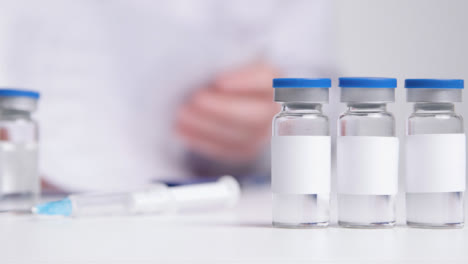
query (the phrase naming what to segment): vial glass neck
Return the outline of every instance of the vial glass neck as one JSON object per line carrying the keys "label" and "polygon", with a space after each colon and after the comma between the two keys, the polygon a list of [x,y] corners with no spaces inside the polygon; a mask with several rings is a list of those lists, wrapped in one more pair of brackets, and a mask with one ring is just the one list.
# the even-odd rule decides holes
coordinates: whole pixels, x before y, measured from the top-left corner
{"label": "vial glass neck", "polygon": [[351,112],[385,112],[387,111],[387,107],[386,103],[349,103],[347,104],[348,108],[348,111]]}
{"label": "vial glass neck", "polygon": [[414,106],[414,112],[417,113],[447,113],[454,112],[455,108],[453,103],[442,103],[429,102],[425,103],[415,103]]}
{"label": "vial glass neck", "polygon": [[305,112],[303,111],[310,112],[314,112],[321,113],[322,111],[322,104],[318,103],[311,103],[293,102],[289,102],[287,103],[283,103],[283,107],[282,110],[288,112]]}
{"label": "vial glass neck", "polygon": [[31,119],[31,112],[22,110],[11,109],[5,108],[0,108],[0,118],[3,119]]}

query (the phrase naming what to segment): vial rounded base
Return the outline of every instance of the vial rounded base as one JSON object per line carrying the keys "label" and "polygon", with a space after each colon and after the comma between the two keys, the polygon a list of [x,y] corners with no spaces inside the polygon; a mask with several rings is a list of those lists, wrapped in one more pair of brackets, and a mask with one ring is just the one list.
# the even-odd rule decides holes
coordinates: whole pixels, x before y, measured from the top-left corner
{"label": "vial rounded base", "polygon": [[343,227],[352,228],[390,228],[394,227],[396,222],[395,211],[395,195],[362,195],[342,194],[338,194],[338,224]]}
{"label": "vial rounded base", "polygon": [[0,194],[0,211],[17,210],[25,210],[29,209],[37,203],[39,195],[35,192],[17,192],[19,193]]}
{"label": "vial rounded base", "polygon": [[277,194],[273,193],[272,209],[273,227],[290,228],[322,228],[328,226],[329,218],[329,194]]}
{"label": "vial rounded base", "polygon": [[272,224],[274,227],[281,228],[300,229],[319,228],[324,228],[328,227],[329,223],[328,222],[312,223],[303,223],[297,224],[286,223],[276,222],[272,222]]}
{"label": "vial rounded base", "polygon": [[453,223],[439,224],[423,223],[407,221],[407,226],[414,228],[418,228],[435,229],[459,229],[464,227],[464,223]]}
{"label": "vial rounded base", "polygon": [[365,223],[360,223],[352,222],[338,221],[338,225],[342,227],[349,228],[362,228],[366,229],[366,228],[370,229],[381,228],[392,228],[394,227],[396,222],[395,221],[389,222],[385,222]]}
{"label": "vial rounded base", "polygon": [[462,228],[464,225],[464,192],[446,192],[444,193],[406,193],[406,213],[407,225],[411,227],[422,228]]}

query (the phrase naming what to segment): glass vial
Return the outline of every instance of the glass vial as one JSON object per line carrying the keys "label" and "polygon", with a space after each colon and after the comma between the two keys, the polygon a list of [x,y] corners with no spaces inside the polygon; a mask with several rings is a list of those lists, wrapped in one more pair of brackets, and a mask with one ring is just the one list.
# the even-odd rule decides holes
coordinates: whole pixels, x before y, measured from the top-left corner
{"label": "glass vial", "polygon": [[274,226],[278,227],[301,228],[326,227],[329,221],[331,152],[331,139],[329,133],[329,124],[328,117],[322,113],[322,103],[328,103],[331,79],[303,79],[281,78],[272,80],[275,90],[274,101],[282,103],[282,110],[273,118],[272,155],[272,221]]}
{"label": "glass vial", "polygon": [[337,175],[338,225],[345,227],[368,228],[378,228],[393,227],[396,221],[395,212],[395,200],[398,189],[398,151],[399,145],[398,140],[395,136],[395,120],[393,115],[387,111],[387,103],[394,102],[394,91],[397,85],[396,78],[361,78],[351,77],[338,79],[341,90],[341,102],[347,103],[347,111],[340,116],[338,122],[337,153]]}
{"label": "glass vial", "polygon": [[421,79],[406,79],[405,84],[407,92],[407,102],[414,102],[414,111],[408,119],[407,126],[406,149],[406,213],[407,225],[414,227],[437,228],[451,228],[464,227],[464,198],[466,171],[466,153],[465,137],[462,117],[454,112],[454,102],[462,102],[463,80]]}
{"label": "glass vial", "polygon": [[21,209],[30,209],[37,199],[40,191],[40,182],[38,172],[38,128],[37,123],[33,120],[31,115],[36,109],[39,96],[38,92],[20,90],[0,89],[0,210]]}

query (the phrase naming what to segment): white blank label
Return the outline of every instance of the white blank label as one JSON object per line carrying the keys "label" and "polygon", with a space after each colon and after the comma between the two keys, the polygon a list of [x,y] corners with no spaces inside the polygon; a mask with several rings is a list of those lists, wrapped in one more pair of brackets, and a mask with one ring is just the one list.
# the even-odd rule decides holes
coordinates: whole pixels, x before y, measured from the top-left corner
{"label": "white blank label", "polygon": [[446,192],[456,192],[465,190],[466,171],[466,157],[465,134],[425,134],[423,135],[410,135],[406,137],[406,191],[413,193]]}
{"label": "white blank label", "polygon": [[330,193],[331,148],[331,140],[329,136],[272,136],[272,167],[272,191],[276,193],[303,194]]}
{"label": "white blank label", "polygon": [[397,137],[350,136],[340,136],[337,140],[337,179],[338,193],[346,194],[369,195],[389,195],[396,194],[398,190],[398,152],[399,146]]}

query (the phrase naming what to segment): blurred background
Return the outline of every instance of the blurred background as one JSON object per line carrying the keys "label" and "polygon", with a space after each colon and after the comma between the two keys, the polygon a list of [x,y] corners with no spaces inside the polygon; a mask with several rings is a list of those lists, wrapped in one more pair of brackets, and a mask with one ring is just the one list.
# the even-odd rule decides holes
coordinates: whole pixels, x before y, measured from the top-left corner
{"label": "blurred background", "polygon": [[[468,79],[468,34],[466,30],[468,25],[468,17],[463,13],[468,7],[468,2],[461,0],[438,1],[434,0],[425,1],[421,0],[409,1],[400,0],[390,1],[379,0],[375,1],[367,0],[348,1],[344,0],[335,0],[333,5],[335,26],[338,63],[342,75],[351,76],[392,76],[398,78],[397,102],[389,108],[396,114],[400,135],[404,134],[404,119],[408,116],[412,109],[410,104],[405,103],[404,78],[449,78]],[[466,100],[468,95],[464,93],[464,103],[457,104],[457,111],[466,117],[468,110]],[[465,127],[467,121],[465,117]]]}
{"label": "blurred background", "polygon": [[[212,0],[188,1],[10,1],[0,0],[0,86],[39,90],[42,94],[38,116],[41,129],[41,170],[47,185],[72,190],[116,189],[139,185],[155,179],[181,179],[230,173],[240,177],[269,176],[268,144],[271,118],[279,109],[272,101],[271,79],[275,77],[333,77],[332,100],[326,110],[331,116],[333,130],[338,114],[346,108],[338,99],[337,76],[398,77],[397,102],[389,107],[396,114],[399,137],[404,135],[406,117],[411,113],[411,105],[405,103],[404,78],[468,78],[468,18],[465,14],[468,2],[461,0],[438,1],[432,0],[277,1],[216,1]],[[467,103],[457,104],[457,111],[466,117],[468,113]]]}

